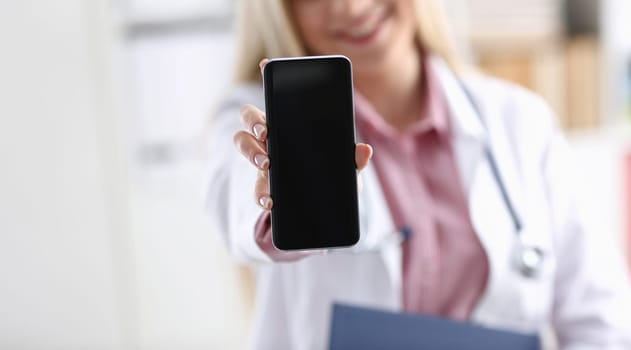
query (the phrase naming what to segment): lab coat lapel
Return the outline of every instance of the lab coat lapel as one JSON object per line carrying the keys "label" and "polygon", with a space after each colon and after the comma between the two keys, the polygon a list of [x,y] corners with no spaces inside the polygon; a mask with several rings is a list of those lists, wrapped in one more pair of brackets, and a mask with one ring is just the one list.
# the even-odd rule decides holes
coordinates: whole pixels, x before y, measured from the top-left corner
{"label": "lab coat lapel", "polygon": [[[368,246],[379,246],[380,242],[388,241],[388,235],[392,235],[396,234],[396,229],[376,173],[374,166],[370,162],[361,175],[363,186],[362,192],[360,195],[360,212],[363,216],[361,219],[362,228],[361,226],[362,235],[357,247]],[[393,289],[393,297],[398,299],[394,303],[400,305],[400,299],[402,284],[402,253],[400,244],[387,244],[380,249],[379,252],[388,273],[390,283]],[[358,142],[362,142],[361,135],[358,133]]]}
{"label": "lab coat lapel", "polygon": [[[483,323],[492,322],[492,317],[498,313],[492,311],[512,306],[503,304],[506,298],[502,297],[501,276],[504,276],[510,263],[512,245],[514,241],[514,234],[513,222],[507,209],[497,182],[485,153],[485,144],[489,144],[492,148],[504,180],[506,176],[500,164],[506,164],[503,153],[495,154],[496,150],[502,148],[491,140],[490,129],[483,124],[480,117],[454,74],[443,61],[435,58],[431,62],[439,77],[449,107],[452,124],[452,140],[462,185],[468,197],[469,211],[473,226],[486,252],[489,263],[489,275],[485,292],[473,315],[474,320]],[[507,186],[508,194],[513,198],[513,186]],[[485,111],[481,110],[485,117],[490,117]]]}

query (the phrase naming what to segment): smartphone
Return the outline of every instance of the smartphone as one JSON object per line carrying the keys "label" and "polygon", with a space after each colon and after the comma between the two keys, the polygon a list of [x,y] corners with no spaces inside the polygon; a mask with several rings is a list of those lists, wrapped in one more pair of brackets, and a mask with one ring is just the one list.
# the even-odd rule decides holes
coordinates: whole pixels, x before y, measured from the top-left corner
{"label": "smartphone", "polygon": [[345,247],[351,246],[358,242],[360,234],[359,224],[357,178],[355,158],[355,130],[351,60],[343,56],[316,56],[269,60],[263,70],[267,129],[267,145],[270,162],[269,175],[271,196],[273,200],[271,219],[273,244],[280,250],[300,250]]}

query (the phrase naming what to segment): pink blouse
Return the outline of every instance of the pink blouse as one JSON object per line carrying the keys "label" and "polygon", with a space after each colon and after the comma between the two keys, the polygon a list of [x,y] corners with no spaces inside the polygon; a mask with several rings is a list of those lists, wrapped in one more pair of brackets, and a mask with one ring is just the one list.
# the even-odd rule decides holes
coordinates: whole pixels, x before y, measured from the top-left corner
{"label": "pink blouse", "polygon": [[[488,260],[471,223],[466,196],[463,190],[450,140],[449,112],[437,78],[428,64],[424,64],[426,83],[425,90],[426,96],[424,110],[418,121],[401,134],[391,127],[359,93],[355,94],[357,129],[365,141],[374,147],[373,162],[395,225],[400,230],[406,230],[412,234],[403,243],[403,311],[434,315],[466,321],[483,293],[488,276]],[[276,250],[271,243],[271,231],[268,214],[263,214],[255,227],[255,237],[260,247],[275,261],[295,260],[306,253],[286,253]]]}

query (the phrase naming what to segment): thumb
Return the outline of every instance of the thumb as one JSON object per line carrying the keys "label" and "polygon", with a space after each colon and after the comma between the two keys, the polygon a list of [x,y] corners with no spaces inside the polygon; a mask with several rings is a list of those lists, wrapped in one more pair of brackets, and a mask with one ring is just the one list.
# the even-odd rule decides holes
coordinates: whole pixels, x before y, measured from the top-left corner
{"label": "thumb", "polygon": [[356,166],[359,171],[363,170],[367,165],[369,161],[373,154],[373,148],[369,144],[360,143],[356,144],[355,155]]}

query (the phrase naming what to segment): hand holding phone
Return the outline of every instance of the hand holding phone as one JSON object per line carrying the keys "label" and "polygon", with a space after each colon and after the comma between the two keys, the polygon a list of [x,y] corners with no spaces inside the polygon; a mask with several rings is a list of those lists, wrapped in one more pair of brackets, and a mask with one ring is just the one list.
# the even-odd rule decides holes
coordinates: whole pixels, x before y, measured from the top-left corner
{"label": "hand holding phone", "polygon": [[267,145],[270,162],[269,175],[271,196],[274,202],[271,215],[273,244],[280,250],[301,250],[352,246],[360,239],[359,225],[357,176],[355,162],[355,128],[351,61],[344,56],[319,56],[278,59],[268,61],[263,71],[267,122]]}
{"label": "hand holding phone", "polygon": [[[287,103],[311,110],[312,114],[298,110],[294,119],[302,122],[287,132],[281,133],[281,155],[289,143],[292,157],[286,163],[291,171],[292,165],[303,169],[299,177],[290,177],[293,181],[283,180],[283,172],[274,173],[274,164],[269,175],[270,158],[275,159],[277,155],[272,150],[268,159],[267,146],[267,136],[275,134],[277,121],[283,127],[291,124],[282,120],[290,115],[272,112],[272,118],[279,116],[274,121],[266,119],[261,111],[250,105],[244,106],[241,111],[241,120],[245,130],[235,133],[234,140],[241,153],[259,170],[254,192],[257,203],[266,210],[272,210],[273,240],[277,248],[286,250],[326,248],[352,245],[358,239],[359,231],[355,210],[339,209],[344,206],[356,206],[356,185],[349,185],[356,179],[355,164],[359,171],[366,166],[372,154],[372,148],[365,144],[354,145],[354,131],[352,109],[352,81],[349,62],[343,57],[319,57],[271,61],[275,71],[266,70],[266,80],[283,75],[286,61],[299,64],[298,72],[305,70],[312,72],[311,79],[318,78],[318,69],[340,69],[336,72],[331,70],[315,87],[309,77],[293,76],[288,82],[276,81],[276,87],[292,92],[292,96],[276,95],[276,100],[270,103],[269,98],[276,89],[267,89],[267,107],[284,108]],[[302,191],[303,196],[294,196],[295,203],[289,205],[289,210],[277,209],[277,202],[286,203],[282,194],[283,188],[290,191]],[[348,153],[343,157],[335,142],[350,142],[354,149],[349,160]],[[332,137],[330,130],[346,122],[347,130],[339,137]],[[321,111],[329,117],[328,121],[318,116],[319,105],[328,106],[329,111]],[[270,178],[278,180],[280,187],[270,191],[269,182]],[[304,195],[304,189],[319,197],[312,201]],[[309,123],[320,123],[324,131],[308,127]],[[327,79],[329,84],[340,84],[337,90],[326,88]],[[314,162],[313,153],[320,154],[319,160]],[[266,65],[267,59],[261,62],[262,70]],[[342,161],[341,166],[334,166],[335,161]],[[312,94],[305,96],[305,91],[310,89]],[[330,96],[322,96],[323,89]],[[353,181],[347,175],[352,173]],[[292,225],[294,229],[285,230]],[[333,189],[341,186],[342,190]],[[304,171],[305,167],[311,170]]]}

